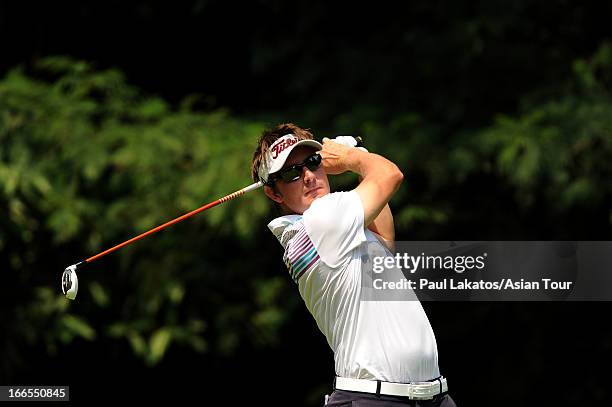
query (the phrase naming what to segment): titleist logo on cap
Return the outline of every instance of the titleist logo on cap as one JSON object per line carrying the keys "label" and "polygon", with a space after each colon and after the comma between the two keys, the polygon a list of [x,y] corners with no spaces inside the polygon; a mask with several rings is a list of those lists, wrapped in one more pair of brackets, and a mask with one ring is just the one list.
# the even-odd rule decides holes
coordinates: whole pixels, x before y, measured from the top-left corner
{"label": "titleist logo on cap", "polygon": [[279,143],[273,145],[271,148],[272,155],[272,159],[276,159],[281,152],[287,148],[298,142],[298,138],[289,138],[285,140],[281,140]]}

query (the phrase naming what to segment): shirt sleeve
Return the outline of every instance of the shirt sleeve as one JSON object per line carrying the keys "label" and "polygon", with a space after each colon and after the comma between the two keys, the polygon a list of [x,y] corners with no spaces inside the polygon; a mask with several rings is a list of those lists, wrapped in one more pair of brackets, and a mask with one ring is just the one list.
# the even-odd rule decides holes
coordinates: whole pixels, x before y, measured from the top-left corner
{"label": "shirt sleeve", "polygon": [[362,202],[356,191],[331,193],[315,200],[303,215],[305,228],[322,261],[331,267],[338,267],[350,257],[351,251],[367,240],[364,228],[364,211]]}

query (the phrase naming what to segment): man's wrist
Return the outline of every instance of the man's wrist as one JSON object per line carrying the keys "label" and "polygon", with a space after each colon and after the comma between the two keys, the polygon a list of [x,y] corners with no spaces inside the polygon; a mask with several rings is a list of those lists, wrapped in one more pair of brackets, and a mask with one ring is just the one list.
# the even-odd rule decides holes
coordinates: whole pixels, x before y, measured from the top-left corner
{"label": "man's wrist", "polygon": [[346,164],[349,171],[353,172],[359,175],[361,181],[363,178],[363,166],[362,160],[367,158],[368,153],[355,147],[351,147],[347,152]]}

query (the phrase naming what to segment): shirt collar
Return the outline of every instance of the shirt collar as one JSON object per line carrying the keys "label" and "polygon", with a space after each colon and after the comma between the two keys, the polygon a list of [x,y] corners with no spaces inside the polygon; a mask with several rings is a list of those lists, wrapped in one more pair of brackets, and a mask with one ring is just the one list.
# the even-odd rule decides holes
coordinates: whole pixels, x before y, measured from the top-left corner
{"label": "shirt collar", "polygon": [[297,221],[302,218],[302,215],[293,214],[289,215],[285,215],[274,219],[267,225],[270,230],[277,238],[280,241],[282,235],[285,229],[289,226],[293,225]]}

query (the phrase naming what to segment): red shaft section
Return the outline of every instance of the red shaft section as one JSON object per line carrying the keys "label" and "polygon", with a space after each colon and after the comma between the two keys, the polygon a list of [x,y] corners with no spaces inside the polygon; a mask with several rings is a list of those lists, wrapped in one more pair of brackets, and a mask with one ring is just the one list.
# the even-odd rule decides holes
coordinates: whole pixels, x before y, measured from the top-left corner
{"label": "red shaft section", "polygon": [[86,263],[90,263],[125,246],[177,223],[192,216],[243,194],[257,188],[262,185],[260,183],[256,183],[249,186],[201,207],[152,229],[100,253],[85,260]]}

